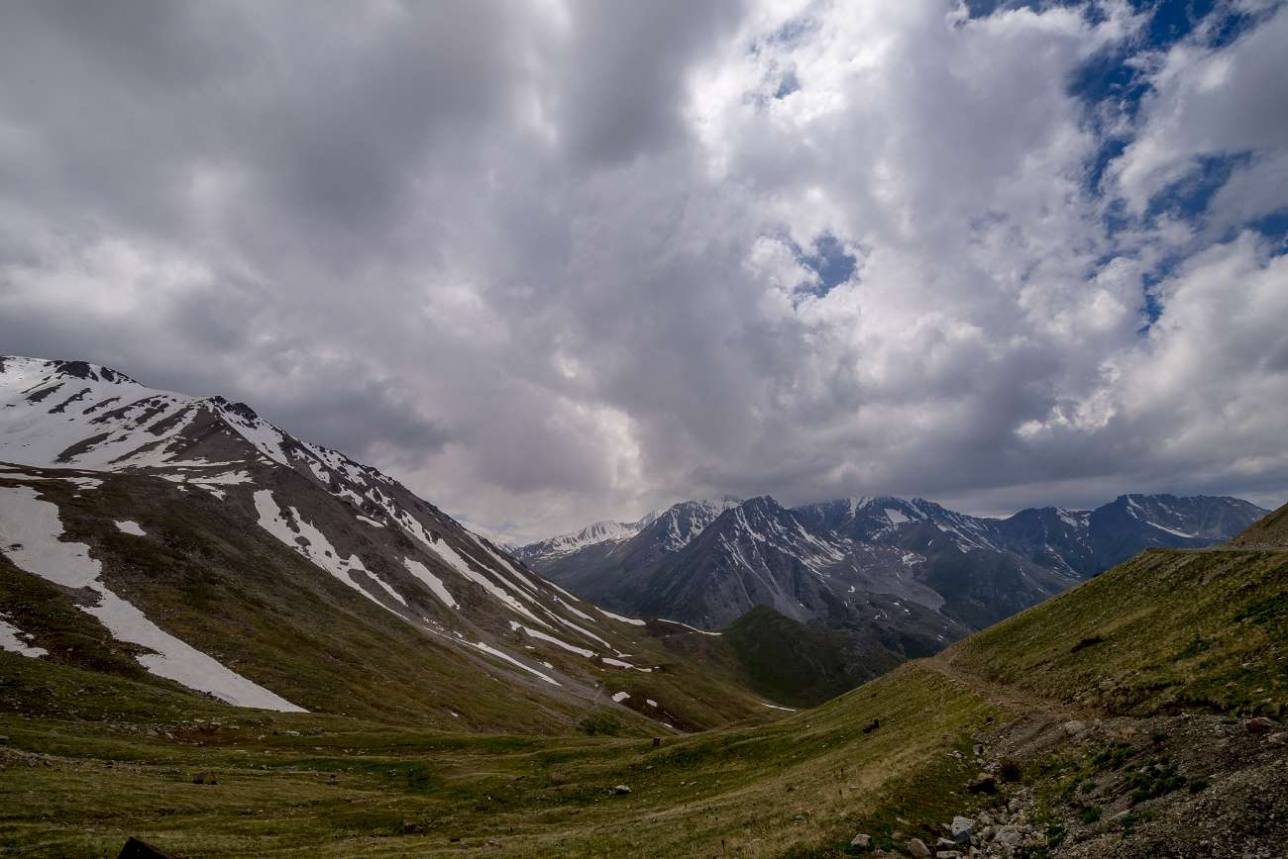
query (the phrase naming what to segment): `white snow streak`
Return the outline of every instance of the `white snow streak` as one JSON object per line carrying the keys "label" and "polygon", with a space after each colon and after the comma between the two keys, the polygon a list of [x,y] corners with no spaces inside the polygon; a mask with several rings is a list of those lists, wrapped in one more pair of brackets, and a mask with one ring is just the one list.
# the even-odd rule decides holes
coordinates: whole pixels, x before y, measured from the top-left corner
{"label": "white snow streak", "polygon": [[23,632],[0,616],[0,649],[28,657],[35,658],[47,655],[48,651],[43,648],[32,646],[29,642],[30,636]]}
{"label": "white snow streak", "polygon": [[63,530],[56,504],[39,499],[35,491],[26,487],[0,488],[0,529],[8,558],[23,570],[69,588],[87,588],[99,597],[96,605],[81,609],[98,618],[118,640],[141,645],[155,652],[138,657],[138,661],[152,673],[239,706],[295,712],[304,710],[236,673],[150,622],[136,607],[114,594],[101,580],[101,565],[88,555],[88,547],[80,543],[60,541]]}

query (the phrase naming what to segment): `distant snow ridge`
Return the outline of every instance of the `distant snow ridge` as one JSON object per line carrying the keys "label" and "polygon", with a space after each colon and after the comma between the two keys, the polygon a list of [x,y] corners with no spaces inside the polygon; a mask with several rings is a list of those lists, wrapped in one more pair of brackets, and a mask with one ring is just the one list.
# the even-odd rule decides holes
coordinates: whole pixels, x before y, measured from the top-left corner
{"label": "distant snow ridge", "polygon": [[678,551],[694,539],[725,510],[737,506],[741,501],[730,496],[717,499],[703,499],[680,502],[652,512],[633,522],[603,521],[594,523],[579,531],[554,537],[518,548],[514,554],[530,563],[537,561],[550,561],[573,554],[590,546],[623,543],[638,536],[647,529],[651,534],[657,531],[661,549],[668,551]]}
{"label": "distant snow ridge", "polygon": [[101,581],[101,565],[89,555],[86,545],[62,540],[63,530],[57,505],[39,498],[34,488],[22,487],[0,487],[0,533],[9,559],[22,570],[68,588],[87,589],[98,596],[96,605],[82,606],[82,610],[94,616],[119,640],[141,645],[154,652],[137,657],[140,664],[152,673],[239,706],[304,713],[303,709],[236,673],[157,626],[130,603],[116,595]]}

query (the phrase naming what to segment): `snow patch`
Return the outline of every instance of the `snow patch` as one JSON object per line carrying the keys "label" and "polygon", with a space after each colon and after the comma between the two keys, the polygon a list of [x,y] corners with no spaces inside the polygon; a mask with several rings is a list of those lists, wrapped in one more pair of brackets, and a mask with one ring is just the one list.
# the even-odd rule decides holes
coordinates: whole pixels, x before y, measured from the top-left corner
{"label": "snow patch", "polygon": [[405,599],[368,569],[355,553],[344,559],[321,531],[305,520],[295,507],[290,508],[294,525],[286,519],[269,490],[259,490],[254,493],[253,500],[259,516],[258,524],[273,536],[318,567],[388,611],[402,617],[363,586],[353,573],[360,572],[398,603],[406,606]]}
{"label": "snow patch", "polygon": [[427,586],[434,595],[442,602],[452,608],[458,608],[457,602],[440,579],[436,576],[421,562],[411,559],[404,559],[404,565],[411,574]]}
{"label": "snow patch", "polygon": [[236,673],[155,625],[135,606],[113,593],[101,580],[101,564],[89,556],[87,545],[61,540],[63,529],[57,505],[40,499],[34,490],[26,487],[0,488],[0,529],[9,559],[23,570],[66,587],[88,589],[98,597],[97,605],[80,607],[97,618],[119,640],[141,645],[154,652],[136,658],[149,672],[212,695],[233,705],[302,713],[304,710]]}
{"label": "snow patch", "polygon": [[723,633],[712,631],[704,630],[697,628],[685,623],[668,619],[660,618],[658,619],[664,622],[679,626],[696,633],[709,636],[718,637]]}
{"label": "snow patch", "polygon": [[609,611],[600,607],[596,607],[596,610],[606,617],[619,622],[636,626],[645,626],[646,622],[644,620],[622,616]]}
{"label": "snow patch", "polygon": [[562,686],[558,681],[546,674],[526,664],[504,652],[484,642],[480,641],[471,644],[471,646],[514,665],[536,676],[546,682],[556,686]]}
{"label": "snow patch", "polygon": [[48,651],[43,648],[32,646],[29,642],[30,636],[13,625],[0,616],[0,649],[31,658],[36,658],[48,655]]}

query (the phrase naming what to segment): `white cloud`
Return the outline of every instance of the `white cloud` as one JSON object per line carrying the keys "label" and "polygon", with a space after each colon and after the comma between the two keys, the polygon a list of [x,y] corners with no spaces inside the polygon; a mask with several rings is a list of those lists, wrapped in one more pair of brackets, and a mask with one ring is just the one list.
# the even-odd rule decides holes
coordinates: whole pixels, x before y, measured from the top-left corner
{"label": "white cloud", "polygon": [[[271,3],[157,12],[145,28],[34,5],[0,12],[0,81],[42,80],[40,88],[0,84],[0,331],[6,350],[108,361],[153,384],[246,398],[270,418],[388,468],[438,504],[510,536],[544,534],[594,519],[632,516],[679,496],[773,492],[788,501],[859,492],[923,493],[970,506],[1085,501],[1125,488],[1276,492],[1288,483],[1275,424],[1284,422],[1282,341],[1269,325],[1284,272],[1275,248],[1236,229],[1285,204],[1282,93],[1284,11],[1217,51],[1192,38],[1161,54],[1139,43],[1144,20],[1125,3],[1104,3],[1094,23],[1080,8],[1019,9],[975,19],[945,0],[852,3],[768,1],[703,6],[578,3],[375,6],[358,19]],[[1089,58],[1132,51],[1157,88],[1134,122],[1098,126],[1069,81]],[[1139,211],[1204,155],[1249,150],[1202,219],[1148,215],[1108,227],[1106,205],[1120,195]],[[804,257],[825,234],[856,259],[852,278],[827,284]],[[1109,132],[1130,136],[1101,191],[1089,187],[1088,169]],[[1161,315],[1146,334],[1145,286],[1162,272]]]}

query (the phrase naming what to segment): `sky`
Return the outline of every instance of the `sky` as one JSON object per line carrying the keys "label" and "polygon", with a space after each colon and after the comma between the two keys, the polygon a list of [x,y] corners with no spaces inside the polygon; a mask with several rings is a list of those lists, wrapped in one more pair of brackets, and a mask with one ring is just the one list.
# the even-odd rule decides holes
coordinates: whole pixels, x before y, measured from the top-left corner
{"label": "sky", "polygon": [[0,6],[0,353],[97,361],[159,388],[241,399],[284,428],[378,466],[469,523],[508,540],[536,539],[602,519],[630,519],[681,498],[770,494],[787,504],[853,495],[921,495],[969,512],[1006,513],[1028,505],[1092,506],[1127,491],[1237,494],[1271,507],[1288,496],[1288,7],[1264,0],[1063,3],[775,0],[531,0],[335,3],[14,0]]}

